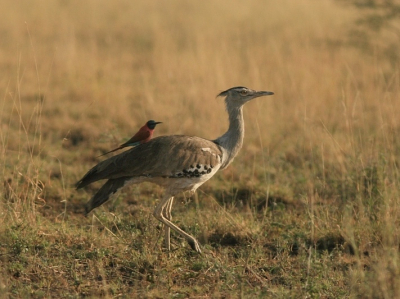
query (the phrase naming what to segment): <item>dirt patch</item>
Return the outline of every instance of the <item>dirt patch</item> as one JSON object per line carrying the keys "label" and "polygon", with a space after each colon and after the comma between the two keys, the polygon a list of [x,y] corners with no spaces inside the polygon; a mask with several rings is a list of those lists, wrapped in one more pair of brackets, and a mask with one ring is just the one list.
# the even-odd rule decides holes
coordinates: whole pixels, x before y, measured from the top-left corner
{"label": "dirt patch", "polygon": [[318,252],[322,252],[326,251],[330,253],[336,249],[342,252],[347,254],[354,255],[355,251],[354,247],[346,241],[344,237],[339,234],[330,233],[315,240],[307,239],[299,239],[289,243],[284,246],[280,246],[272,242],[264,243],[263,247],[274,257],[278,256],[280,253],[287,252],[291,256],[296,256],[303,250],[307,250],[311,247],[316,249]]}
{"label": "dirt patch", "polygon": [[230,191],[219,191],[214,193],[215,197],[219,203],[223,205],[230,204],[239,207],[254,209],[259,212],[263,212],[267,206],[269,209],[284,209],[297,208],[301,206],[301,203],[292,199],[282,194],[269,194],[267,195],[265,191],[257,189],[245,188],[235,188]]}
{"label": "dirt patch", "polygon": [[330,233],[313,241],[312,239],[307,240],[307,245],[315,246],[316,250],[319,251],[326,251],[331,252],[337,248],[339,250],[349,254],[354,255],[355,254],[355,250],[353,246],[345,240],[346,239],[342,236],[343,235]]}
{"label": "dirt patch", "polygon": [[236,234],[232,232],[222,232],[218,230],[214,232],[208,237],[208,241],[213,247],[226,246],[237,246],[244,245],[249,243],[249,238],[246,236],[238,234]]}

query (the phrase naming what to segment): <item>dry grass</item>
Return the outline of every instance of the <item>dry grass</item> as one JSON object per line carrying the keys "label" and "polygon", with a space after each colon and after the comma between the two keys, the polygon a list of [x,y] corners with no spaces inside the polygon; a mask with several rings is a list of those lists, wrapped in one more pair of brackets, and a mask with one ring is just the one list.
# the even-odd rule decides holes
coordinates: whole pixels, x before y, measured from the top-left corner
{"label": "dry grass", "polygon": [[[8,12],[0,20],[0,89],[3,95],[0,105],[0,166],[2,184],[0,188],[0,293],[4,298],[93,297],[219,297],[328,298],[349,297],[394,298],[400,296],[399,245],[399,164],[400,92],[399,62],[385,56],[385,44],[394,41],[390,33],[371,42],[368,51],[355,47],[346,34],[361,12],[329,1],[208,1],[200,3],[185,1],[119,1],[117,5],[109,1],[1,1],[2,10]],[[157,135],[182,133],[214,138],[223,133],[227,125],[222,101],[214,97],[219,91],[237,85],[274,91],[276,96],[256,100],[245,107],[246,134],[245,145],[233,164],[203,186],[194,198],[179,197],[174,206],[174,219],[182,228],[198,237],[204,249],[204,255],[193,254],[181,238],[173,234],[174,251],[168,254],[162,250],[162,231],[150,213],[163,190],[147,184],[128,188],[113,201],[86,218],[82,216],[83,205],[99,185],[78,192],[71,187],[96,161],[102,150],[112,148],[150,118],[164,122],[157,129]]]}

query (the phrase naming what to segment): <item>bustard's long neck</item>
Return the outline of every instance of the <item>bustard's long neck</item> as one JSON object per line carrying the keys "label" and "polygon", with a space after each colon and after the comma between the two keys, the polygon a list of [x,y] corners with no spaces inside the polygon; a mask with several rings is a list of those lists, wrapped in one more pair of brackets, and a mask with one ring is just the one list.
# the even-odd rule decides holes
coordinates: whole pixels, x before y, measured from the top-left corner
{"label": "bustard's long neck", "polygon": [[229,117],[229,128],[227,132],[220,137],[213,141],[223,148],[224,152],[222,159],[222,164],[221,169],[226,168],[233,160],[241,148],[243,143],[244,135],[243,106],[231,107],[227,104],[227,110]]}

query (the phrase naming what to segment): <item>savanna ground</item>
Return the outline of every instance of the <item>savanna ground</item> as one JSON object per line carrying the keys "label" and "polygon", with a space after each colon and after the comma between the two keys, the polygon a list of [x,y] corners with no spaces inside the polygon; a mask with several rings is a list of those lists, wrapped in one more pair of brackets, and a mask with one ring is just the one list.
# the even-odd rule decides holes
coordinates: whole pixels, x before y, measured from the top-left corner
{"label": "savanna ground", "polygon": [[[358,1],[358,7],[343,1],[177,1],[3,1],[0,22],[0,108],[0,293],[2,298],[147,297],[151,298],[260,297],[283,298],[395,298],[400,296],[400,199],[399,172],[400,144],[399,9],[393,1]],[[275,96],[256,99],[244,107],[246,126],[245,144],[234,162],[199,189],[195,197],[177,197],[173,210],[174,222],[200,240],[204,254],[195,254],[183,239],[173,233],[173,252],[163,250],[162,227],[151,213],[163,192],[159,187],[145,184],[126,188],[113,200],[84,218],[83,205],[101,184],[77,191],[72,186],[85,172],[102,159],[97,156],[121,143],[149,119],[162,120],[154,135],[177,134],[196,135],[212,139],[224,133],[228,125],[223,100],[214,98],[219,91],[238,85],[275,92]]]}

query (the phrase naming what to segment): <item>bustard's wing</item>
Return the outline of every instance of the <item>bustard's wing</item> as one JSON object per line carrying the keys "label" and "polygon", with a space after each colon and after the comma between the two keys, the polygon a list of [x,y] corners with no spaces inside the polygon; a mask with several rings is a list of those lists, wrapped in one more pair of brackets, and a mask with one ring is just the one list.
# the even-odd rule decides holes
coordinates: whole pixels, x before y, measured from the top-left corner
{"label": "bustard's wing", "polygon": [[114,179],[124,177],[174,177],[185,176],[188,170],[192,171],[197,168],[207,172],[221,164],[222,155],[222,151],[220,147],[212,141],[197,137],[178,135],[164,136],[155,138],[146,143],[138,145],[138,146],[101,162],[94,167],[79,181],[75,184],[77,189],[81,188],[95,181],[106,179]]}

